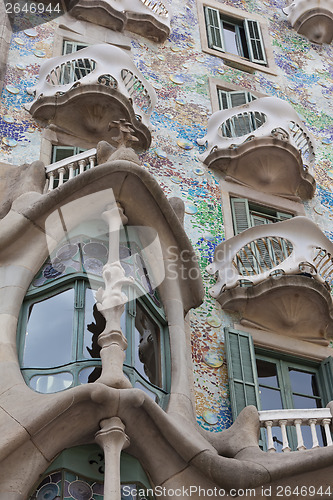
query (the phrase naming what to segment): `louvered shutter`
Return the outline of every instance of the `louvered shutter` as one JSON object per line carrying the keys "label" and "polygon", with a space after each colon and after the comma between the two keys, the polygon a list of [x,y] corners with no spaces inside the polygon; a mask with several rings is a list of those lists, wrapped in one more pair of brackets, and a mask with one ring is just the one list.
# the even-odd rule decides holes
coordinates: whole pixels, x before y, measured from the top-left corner
{"label": "louvered shutter", "polygon": [[219,107],[221,110],[228,109],[230,108],[229,103],[228,94],[230,93],[218,88],[218,93]]}
{"label": "louvered shutter", "polygon": [[[271,244],[266,241],[266,245],[261,239],[252,245],[255,258],[256,270],[258,273],[263,272],[275,266],[274,259],[274,251]],[[255,215],[251,214],[251,222],[253,227],[254,227],[270,223],[269,219]]]}
{"label": "louvered shutter", "polygon": [[224,46],[223,35],[220,22],[220,14],[218,10],[209,7],[205,7],[204,10],[205,14],[206,26],[207,30],[208,42],[209,47],[224,52]]}
{"label": "louvered shutter", "polygon": [[247,199],[239,198],[231,198],[231,204],[233,221],[234,231],[236,235],[252,226],[251,223],[249,207]]}
{"label": "louvered shutter", "polygon": [[233,417],[235,419],[243,408],[249,405],[253,405],[260,409],[260,402],[257,373],[256,366],[254,349],[252,337],[247,333],[229,329],[225,329],[225,340],[230,394]]}
{"label": "louvered shutter", "polygon": [[321,362],[319,369],[318,376],[320,388],[320,392],[322,393],[324,406],[325,404],[326,406],[328,402],[333,401],[333,358],[330,356]]}
{"label": "louvered shutter", "polygon": [[258,21],[246,19],[244,21],[244,25],[247,41],[250,59],[252,63],[265,64],[267,63],[261,31],[259,22]]}

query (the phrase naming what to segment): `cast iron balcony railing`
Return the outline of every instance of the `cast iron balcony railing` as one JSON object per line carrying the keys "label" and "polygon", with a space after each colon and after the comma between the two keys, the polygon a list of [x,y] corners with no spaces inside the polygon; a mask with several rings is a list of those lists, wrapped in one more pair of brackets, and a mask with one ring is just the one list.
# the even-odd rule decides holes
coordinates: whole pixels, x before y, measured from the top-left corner
{"label": "cast iron balcony railing", "polygon": [[30,113],[36,118],[46,121],[63,132],[82,138],[89,144],[104,140],[111,142],[115,131],[109,126],[111,122],[123,119],[130,123],[134,130],[133,135],[138,138],[137,146],[145,149],[149,147],[151,139],[151,130],[150,117],[156,101],[155,91],[138,70],[130,58],[124,51],[117,47],[103,44],[90,46],[75,53],[50,59],[41,66],[38,82],[35,89],[35,98],[29,109]]}
{"label": "cast iron balcony railing", "polygon": [[299,33],[307,37],[310,41],[321,44],[324,43],[331,43],[333,36],[333,0],[292,0],[290,5],[283,9],[284,13],[288,15],[288,20],[295,30]]}
{"label": "cast iron balcony railing", "polygon": [[261,427],[265,429],[266,439],[266,447],[268,452],[276,452],[277,448],[276,444],[277,440],[273,435],[272,428],[279,427],[280,429],[282,440],[280,444],[282,448],[281,452],[289,452],[291,448],[287,431],[287,427],[292,427],[296,430],[297,450],[302,450],[307,449],[304,442],[304,430],[302,433],[302,428],[310,428],[311,442],[311,447],[316,448],[320,447],[316,426],[320,425],[323,429],[325,438],[324,442],[324,446],[332,446],[332,438],[330,428],[332,421],[332,416],[329,408],[316,408],[312,409],[280,409],[276,410],[258,411]]}
{"label": "cast iron balcony railing", "polygon": [[170,35],[170,24],[171,16],[169,6],[162,0],[73,0],[70,5],[70,14],[75,17],[89,21],[99,25],[119,31],[126,29],[158,42],[164,41]]}
{"label": "cast iron balcony railing", "polygon": [[266,97],[253,100],[247,104],[229,109],[219,111],[213,114],[208,122],[206,136],[197,141],[201,145],[206,145],[206,152],[199,158],[210,167],[214,167],[220,170],[233,180],[268,193],[291,197],[311,198],[314,193],[315,184],[312,174],[312,167],[315,158],[314,154],[315,148],[314,140],[290,104],[275,97]]}
{"label": "cast iron balcony railing", "polygon": [[215,249],[214,260],[207,268],[208,273],[216,276],[216,283],[210,290],[210,294],[219,301],[223,308],[241,313],[241,323],[248,326],[255,326],[281,334],[328,345],[328,337],[333,337],[333,304],[331,292],[333,273],[333,244],[320,230],[315,223],[305,217],[295,217],[285,221],[252,227],[222,243]]}

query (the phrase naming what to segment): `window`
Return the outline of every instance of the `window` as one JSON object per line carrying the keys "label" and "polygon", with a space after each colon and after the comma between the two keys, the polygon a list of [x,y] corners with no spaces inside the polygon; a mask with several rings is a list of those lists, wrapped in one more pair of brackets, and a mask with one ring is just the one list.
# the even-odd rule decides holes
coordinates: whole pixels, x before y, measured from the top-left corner
{"label": "window", "polygon": [[226,109],[230,109],[241,105],[246,104],[256,99],[256,96],[251,93],[247,91],[226,91],[219,88],[218,87],[217,92],[218,92],[219,106],[221,110]]}
{"label": "window", "polygon": [[[70,83],[74,83],[82,78],[91,72],[95,69],[96,63],[92,59],[84,58],[85,59],[79,58],[79,53],[78,56],[75,60],[67,62],[68,63],[60,65],[60,75],[57,75],[57,83],[61,85],[65,85]],[[64,41],[63,48],[63,55],[73,54],[82,49],[86,48],[89,45],[87,44],[71,41]]]}
{"label": "window", "polygon": [[53,146],[52,149],[52,154],[51,163],[54,163],[70,157],[78,154],[82,152],[86,151],[86,149],[78,147],[64,146]]}
{"label": "window", "polygon": [[274,70],[274,60],[270,40],[267,22],[263,17],[252,13],[249,14],[242,10],[222,4],[213,0],[197,0],[198,6],[198,15],[202,47],[205,52],[222,58],[226,64],[236,67],[241,70],[253,72],[255,70],[266,72],[272,74],[276,74]]}
{"label": "window", "polygon": [[[103,285],[102,274],[103,267],[108,258],[108,236],[105,229],[105,237],[88,237],[77,230],[76,235],[61,244],[44,264],[30,286],[22,307],[18,331],[19,355],[22,372],[28,385],[37,392],[46,393],[58,392],[79,384],[95,382],[101,374],[100,348],[97,341],[99,334],[105,329],[105,320],[96,307],[95,291]],[[127,339],[128,345],[124,367],[124,372],[134,387],[139,387],[160,404],[164,406],[170,381],[167,373],[169,350],[165,316],[157,291],[152,289],[146,264],[141,254],[141,244],[134,228],[125,228],[121,233],[120,254],[121,262],[127,276],[132,276],[141,292],[135,295],[132,289],[125,290],[129,299],[121,320],[122,330]],[[95,232],[101,230],[103,223],[95,221]]]}
{"label": "window", "polygon": [[256,203],[244,198],[231,198],[231,204],[233,221],[234,231],[235,235],[251,227],[257,226],[270,223],[279,222],[291,218],[292,214],[282,212],[275,209],[256,204]]}
{"label": "window", "polygon": [[[68,449],[64,451],[55,459],[42,478],[35,487],[33,493],[29,496],[29,500],[54,499],[66,498],[77,499],[102,500],[104,493],[104,474],[105,464],[103,451],[96,445],[84,445]],[[129,454],[122,452],[120,461],[122,498],[130,500],[152,500],[152,496],[145,492],[152,489],[147,476],[138,460]]]}
{"label": "window", "polygon": [[[287,409],[300,409],[323,408],[333,397],[332,387],[333,367],[333,358],[329,357],[321,362],[317,362],[289,356],[270,350],[265,350],[255,347],[251,335],[245,332],[226,329],[225,336],[231,403],[234,420],[245,406],[254,405],[260,410]],[[277,444],[281,443],[280,429],[273,427],[273,434],[274,440]],[[304,430],[303,436],[306,447],[311,446],[311,435]],[[297,441],[292,429],[288,429],[290,436],[289,442],[296,448]],[[323,438],[319,432],[319,440]]]}
{"label": "window", "polygon": [[206,6],[204,7],[209,47],[219,51],[226,52],[246,58],[255,63],[262,64],[266,64],[266,58],[261,31],[259,22],[255,20],[245,19],[241,21],[224,16],[216,9]]}

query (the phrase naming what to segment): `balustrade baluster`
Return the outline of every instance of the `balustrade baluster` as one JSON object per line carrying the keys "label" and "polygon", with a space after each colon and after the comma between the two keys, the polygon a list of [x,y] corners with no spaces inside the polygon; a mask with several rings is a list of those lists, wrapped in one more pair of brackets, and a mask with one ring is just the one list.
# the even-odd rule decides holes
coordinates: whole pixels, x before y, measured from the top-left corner
{"label": "balustrade baluster", "polygon": [[54,172],[50,172],[49,177],[49,191],[53,190],[54,186]]}
{"label": "balustrade baluster", "polygon": [[68,166],[69,174],[69,179],[72,179],[74,176],[74,163],[70,163]]}
{"label": "balustrade baluster", "polygon": [[265,424],[267,432],[267,451],[270,452],[276,452],[276,450],[274,444],[272,433],[272,426],[273,422],[271,421],[265,421]]}
{"label": "balustrade baluster", "polygon": [[306,448],[304,444],[301,427],[302,421],[302,419],[295,419],[294,422],[296,428],[297,442],[297,449],[300,450],[305,450]]}
{"label": "balustrade baluster", "polygon": [[89,160],[89,167],[90,169],[94,167],[95,165],[95,156],[90,156],[88,160]]}
{"label": "balustrade baluster", "polygon": [[282,451],[285,452],[289,452],[291,451],[291,447],[290,449],[289,444],[286,429],[287,420],[283,419],[285,420],[279,420],[279,425],[281,429],[283,443],[282,447]]}
{"label": "balustrade baluster", "polygon": [[66,171],[64,167],[62,167],[58,169],[59,177],[59,181],[58,186],[61,186],[64,182],[64,175]]}
{"label": "balustrade baluster", "polygon": [[79,174],[83,173],[85,168],[86,162],[85,160],[79,160],[78,163],[80,168],[79,173]]}
{"label": "balustrade baluster", "polygon": [[311,419],[309,419],[310,429],[311,429],[312,443],[312,448],[316,448],[319,447],[318,437],[317,436],[316,427],[317,419],[313,418]]}
{"label": "balustrade baluster", "polygon": [[330,427],[331,420],[330,418],[326,418],[322,420],[322,425],[324,428],[326,438],[327,442],[327,446],[331,446],[333,444],[332,442],[332,438],[329,425]]}

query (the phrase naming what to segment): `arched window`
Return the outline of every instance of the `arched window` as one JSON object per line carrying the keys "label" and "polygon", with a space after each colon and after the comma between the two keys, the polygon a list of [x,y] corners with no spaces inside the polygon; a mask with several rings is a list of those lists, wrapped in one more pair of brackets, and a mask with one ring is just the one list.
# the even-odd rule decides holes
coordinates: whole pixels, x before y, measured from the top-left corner
{"label": "arched window", "polygon": [[[60,454],[47,470],[43,477],[34,488],[29,500],[56,500],[60,499],[69,500],[103,500],[104,480],[104,458],[102,450],[96,445],[87,445],[83,446],[79,446],[66,450]],[[152,489],[146,474],[137,459],[123,452],[121,456],[120,471],[121,469],[121,485],[122,499],[135,500],[153,500]]]}
{"label": "arched window", "polygon": [[[57,248],[47,260],[30,285],[21,310],[18,332],[19,355],[22,372],[28,385],[37,392],[46,393],[58,392],[80,384],[95,382],[101,374],[100,348],[98,344],[98,335],[105,329],[105,319],[96,307],[95,293],[97,289],[103,286],[102,269],[108,258],[108,236],[106,228],[98,221],[91,230],[79,228]],[[125,228],[121,233],[119,253],[121,262],[126,275],[134,277],[136,290],[129,288],[125,292],[129,299],[126,305],[121,321],[122,330],[127,339],[128,345],[124,367],[124,371],[134,387],[140,387],[163,406],[168,393],[169,383],[168,367],[169,345],[165,316],[157,291],[152,288],[146,264],[142,255],[141,244],[134,228]]]}

